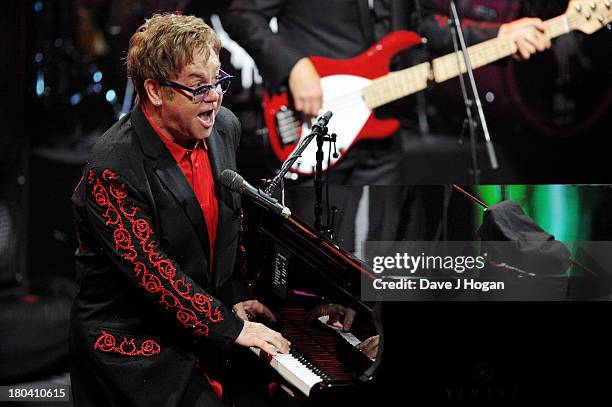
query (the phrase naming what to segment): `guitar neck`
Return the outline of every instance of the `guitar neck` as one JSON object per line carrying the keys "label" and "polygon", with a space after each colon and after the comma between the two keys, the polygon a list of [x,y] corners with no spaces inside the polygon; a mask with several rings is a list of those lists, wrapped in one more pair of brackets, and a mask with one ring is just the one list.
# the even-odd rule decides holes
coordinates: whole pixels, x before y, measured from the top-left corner
{"label": "guitar neck", "polygon": [[[458,76],[467,71],[463,54],[460,50],[435,59],[431,63],[427,62],[405,69],[392,72],[375,80],[363,90],[363,97],[369,108],[374,109],[409,95],[425,89],[429,80],[440,83]],[[473,70],[517,53],[517,46],[512,36],[505,36],[492,39],[467,48]],[[546,35],[552,39],[570,32],[570,23],[564,14],[544,22]]]}
{"label": "guitar neck", "polygon": [[[515,54],[517,51],[517,46],[512,36],[506,36],[495,38],[467,48],[472,68],[476,69]],[[440,83],[453,78],[467,71],[463,53],[459,51],[437,58],[432,61],[433,76],[436,83]],[[558,37],[571,31],[569,23],[565,15],[562,15],[544,22],[546,35],[551,39]]]}

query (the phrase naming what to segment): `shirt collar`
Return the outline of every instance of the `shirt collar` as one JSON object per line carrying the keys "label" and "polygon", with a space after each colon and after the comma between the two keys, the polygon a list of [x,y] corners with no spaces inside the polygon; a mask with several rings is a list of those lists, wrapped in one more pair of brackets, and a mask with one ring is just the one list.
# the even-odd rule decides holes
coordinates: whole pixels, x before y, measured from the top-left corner
{"label": "shirt collar", "polygon": [[163,134],[159,128],[152,122],[143,106],[141,108],[145,117],[158,136],[166,146],[173,157],[177,163],[183,160],[183,159],[188,153],[192,153],[198,149],[203,148],[206,152],[208,149],[205,140],[197,141],[193,149],[187,149],[179,145],[173,141]]}

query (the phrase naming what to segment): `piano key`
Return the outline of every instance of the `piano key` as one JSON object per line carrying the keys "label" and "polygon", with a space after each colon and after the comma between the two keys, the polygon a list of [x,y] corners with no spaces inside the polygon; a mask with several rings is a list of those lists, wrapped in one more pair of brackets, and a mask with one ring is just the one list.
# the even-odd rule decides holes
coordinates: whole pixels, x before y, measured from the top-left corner
{"label": "piano key", "polygon": [[[323,377],[313,372],[306,364],[301,361],[295,355],[291,354],[278,354],[270,358],[269,354],[264,355],[268,356],[270,365],[286,380],[292,385],[298,389],[308,397],[312,388],[323,381]],[[262,356],[260,348],[251,347],[250,349],[258,356]]]}

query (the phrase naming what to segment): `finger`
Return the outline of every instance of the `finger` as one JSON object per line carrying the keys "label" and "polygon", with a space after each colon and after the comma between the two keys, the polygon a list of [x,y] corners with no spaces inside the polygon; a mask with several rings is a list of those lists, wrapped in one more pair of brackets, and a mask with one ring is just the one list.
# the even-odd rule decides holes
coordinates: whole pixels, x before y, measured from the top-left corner
{"label": "finger", "polygon": [[289,353],[290,349],[290,345],[286,339],[281,337],[281,339],[277,339],[275,338],[271,340],[272,345],[274,345],[274,346],[278,352],[285,354]]}
{"label": "finger", "polygon": [[315,116],[317,113],[318,112],[317,101],[315,98],[312,97],[308,99],[307,106],[307,113],[311,116]]}
{"label": "finger", "polygon": [[341,315],[339,312],[333,312],[329,313],[329,318],[327,322],[328,325],[333,325],[340,321],[339,320]]}
{"label": "finger", "polygon": [[517,41],[518,51],[519,54],[522,59],[529,59],[532,53],[535,53],[535,47],[534,47],[528,43],[527,42],[524,38],[522,38]]}
{"label": "finger", "polygon": [[246,321],[248,321],[248,316],[244,307],[240,306],[236,307],[235,307],[234,311],[238,317]]}
{"label": "finger", "polygon": [[257,347],[275,357],[278,353],[274,345],[264,340],[260,339],[257,343]]}
{"label": "finger", "polygon": [[550,38],[544,33],[538,33],[540,32],[536,33],[535,38],[536,44],[535,44],[539,51],[543,51],[550,48],[551,44]]}
{"label": "finger", "polygon": [[368,344],[372,341],[372,337],[370,337],[361,342],[357,345],[356,344],[356,349],[361,350],[363,350],[367,348]]}
{"label": "finger", "polygon": [[539,19],[538,18],[534,25],[535,28],[539,31],[543,33],[546,31],[546,27],[543,21]]}
{"label": "finger", "polygon": [[340,321],[337,321],[330,325],[340,330],[344,330],[343,325]]}
{"label": "finger", "polygon": [[276,349],[282,353],[289,353],[289,342],[279,333],[268,328],[266,328],[266,332],[264,335],[264,339],[269,343],[270,343],[276,347]]}
{"label": "finger", "polygon": [[351,309],[347,309],[347,311],[344,317],[343,325],[342,329],[346,332],[350,331],[351,328],[355,317],[356,313],[355,311]]}
{"label": "finger", "polygon": [[371,357],[372,356],[370,356],[377,347],[378,346],[376,342],[377,341],[371,340],[366,347],[363,352],[364,353]]}
{"label": "finger", "polygon": [[527,32],[522,38],[522,43],[523,47],[525,47],[530,51],[531,51],[535,52],[536,48],[535,43],[539,41],[538,40],[534,32]]}
{"label": "finger", "polygon": [[524,46],[525,50],[529,53],[529,55],[536,53],[537,49],[536,48],[528,39],[526,42],[525,40]]}
{"label": "finger", "polygon": [[526,36],[527,42],[539,51],[544,51],[546,48],[546,36],[543,34],[539,33],[535,33],[533,34],[529,34]]}
{"label": "finger", "polygon": [[300,112],[304,112],[305,106],[305,102],[303,98],[299,96],[295,95],[294,100],[294,104],[295,110],[299,111]]}

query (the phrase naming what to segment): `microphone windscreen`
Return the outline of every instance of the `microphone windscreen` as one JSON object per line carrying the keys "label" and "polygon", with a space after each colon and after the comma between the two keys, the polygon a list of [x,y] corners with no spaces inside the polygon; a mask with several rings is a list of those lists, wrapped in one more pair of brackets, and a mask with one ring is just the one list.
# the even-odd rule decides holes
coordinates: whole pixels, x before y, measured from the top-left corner
{"label": "microphone windscreen", "polygon": [[237,172],[227,169],[222,172],[220,176],[220,180],[221,184],[231,190],[236,192],[240,192],[242,185],[244,181],[243,177],[236,173]]}

